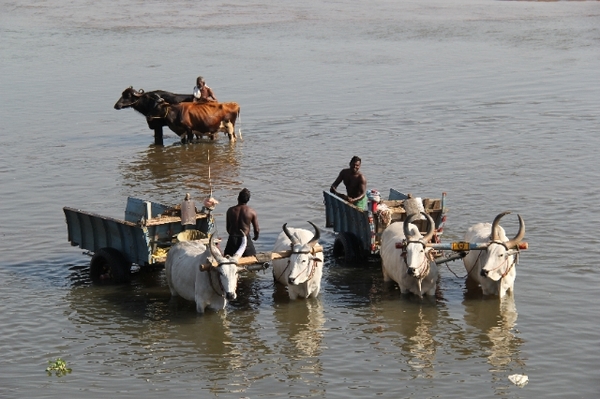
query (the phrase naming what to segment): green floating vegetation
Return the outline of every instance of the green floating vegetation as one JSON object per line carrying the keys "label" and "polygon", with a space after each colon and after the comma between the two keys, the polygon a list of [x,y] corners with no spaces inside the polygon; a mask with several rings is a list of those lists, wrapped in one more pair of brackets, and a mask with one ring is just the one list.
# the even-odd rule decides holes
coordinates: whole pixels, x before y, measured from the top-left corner
{"label": "green floating vegetation", "polygon": [[46,371],[50,377],[54,373],[57,377],[61,377],[67,374],[71,373],[72,369],[67,367],[67,366],[66,362],[62,359],[61,358],[57,358],[54,362],[50,360],[49,362],[48,360],[49,365],[46,369]]}

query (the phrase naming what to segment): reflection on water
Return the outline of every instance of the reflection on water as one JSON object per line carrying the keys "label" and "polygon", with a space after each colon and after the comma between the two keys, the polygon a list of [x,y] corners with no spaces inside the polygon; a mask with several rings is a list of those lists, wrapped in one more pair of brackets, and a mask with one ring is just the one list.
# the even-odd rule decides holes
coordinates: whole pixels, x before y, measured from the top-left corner
{"label": "reflection on water", "polygon": [[[497,394],[504,394],[507,387],[507,375],[515,373],[521,374],[525,373],[525,363],[521,358],[520,348],[523,342],[515,333],[515,326],[518,315],[513,295],[508,295],[501,301],[497,298],[487,298],[467,296],[463,302],[465,310],[464,319],[468,326],[474,327],[480,332],[473,343],[471,348],[475,355],[485,356],[489,365],[488,370],[491,375],[493,387]],[[479,347],[481,352],[476,352]]]}
{"label": "reflection on water", "polygon": [[209,194],[211,189],[218,190],[240,185],[239,168],[240,164],[238,152],[236,145],[218,141],[212,142],[202,142],[186,145],[158,146],[151,146],[137,154],[133,159],[123,163],[120,167],[121,174],[129,195],[146,196],[150,194],[156,196],[157,192],[167,201],[180,200],[181,192],[188,191],[193,193]]}
{"label": "reflection on water", "polygon": [[[196,312],[194,303],[171,297],[164,280],[164,273],[154,273],[154,275],[143,279],[143,283],[137,280],[130,287],[116,286],[81,286],[72,288],[66,298],[72,309],[69,319],[77,331],[78,340],[87,341],[81,349],[88,362],[102,363],[110,368],[119,369],[121,361],[129,362],[134,360],[136,373],[140,378],[151,379],[155,382],[169,380],[172,373],[184,373],[201,374],[203,379],[213,380],[226,377],[229,372],[244,365],[249,358],[240,359],[240,351],[236,344],[238,339],[232,330],[232,321],[227,312],[208,312],[200,317]],[[126,356],[115,357],[110,354],[113,342],[121,342],[126,348]]]}
{"label": "reflection on water", "polygon": [[374,307],[376,318],[373,320],[381,325],[376,330],[381,336],[389,339],[393,344],[401,350],[401,356],[399,360],[409,366],[402,371],[410,373],[413,378],[431,378],[435,376],[436,353],[440,344],[435,336],[438,326],[440,316],[447,313],[443,306],[433,304],[427,301],[419,302],[410,300],[405,296],[400,297],[390,300],[386,300]]}
{"label": "reflection on water", "polygon": [[[280,336],[288,340],[288,345],[285,345],[285,354],[291,359],[297,359],[317,357],[321,354],[321,346],[323,338],[323,328],[325,321],[322,302],[317,298],[311,298],[307,300],[288,301],[289,303],[276,305],[273,312],[275,322],[275,326]],[[312,366],[318,368],[320,364],[316,363]]]}

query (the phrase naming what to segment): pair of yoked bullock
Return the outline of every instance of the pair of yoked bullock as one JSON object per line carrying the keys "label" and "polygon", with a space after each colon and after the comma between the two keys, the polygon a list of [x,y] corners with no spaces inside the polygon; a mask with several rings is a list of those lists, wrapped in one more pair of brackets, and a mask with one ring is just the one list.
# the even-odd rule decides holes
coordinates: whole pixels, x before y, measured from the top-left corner
{"label": "pair of yoked bullock", "polygon": [[[207,307],[217,310],[225,308],[227,300],[234,300],[236,296],[238,273],[246,269],[237,264],[246,247],[246,237],[233,257],[225,257],[214,244],[214,233],[210,238],[208,248],[199,241],[186,241],[176,244],[168,253],[165,267],[167,280],[172,295],[195,301],[197,311],[202,314]],[[437,286],[438,270],[431,248],[427,246],[434,234],[434,222],[426,212],[420,212],[428,221],[428,229],[424,237],[413,222],[419,214],[409,215],[403,223],[392,223],[382,234],[381,252],[382,268],[384,281],[397,281],[402,293],[411,293],[421,296],[434,295]],[[519,221],[519,230],[513,239],[508,239],[503,228],[499,224],[501,218],[511,212],[504,212],[496,216],[492,224],[481,222],[470,227],[465,236],[465,242],[487,244],[485,250],[472,250],[463,259],[469,278],[477,282],[481,287],[484,295],[498,295],[502,298],[513,289],[516,273],[517,249],[525,234],[525,225],[521,216],[517,214]],[[291,248],[290,258],[273,259],[272,268],[275,281],[287,286],[289,297],[293,299],[315,297],[319,294],[323,269],[323,252],[315,250],[321,233],[318,227],[309,221],[314,229],[313,233],[305,229],[288,228],[286,222],[273,247],[273,252],[280,252]]]}
{"label": "pair of yoked bullock", "polygon": [[[165,267],[166,277],[172,296],[179,296],[190,301],[195,301],[197,312],[203,313],[207,307],[217,311],[226,307],[227,301],[236,299],[238,273],[247,269],[238,265],[241,256],[245,250],[247,242],[245,235],[240,246],[232,257],[224,257],[214,243],[215,235],[210,236],[208,248],[201,241],[184,241],[176,244],[168,252]],[[306,229],[288,228],[286,223],[273,248],[273,253],[292,249],[289,258],[273,259],[272,264],[273,275],[276,281],[287,286],[290,299],[315,297],[319,294],[323,267],[323,252],[316,250],[320,234],[319,228],[309,221],[315,230],[314,234]]]}
{"label": "pair of yoked bullock", "polygon": [[[421,212],[428,221],[428,229],[424,237],[412,222],[421,215],[417,214],[410,215],[401,223],[393,223],[382,233],[380,254],[384,281],[395,281],[399,286],[402,293],[411,293],[421,296],[426,295],[434,295],[437,286],[438,268],[433,255],[432,248],[427,246],[434,234],[434,222],[428,214]],[[517,214],[519,221],[519,230],[513,239],[508,239],[503,228],[499,224],[501,218],[511,212],[506,211],[497,215],[492,224],[480,223],[473,225],[467,231],[464,238],[465,242],[487,244],[483,250],[472,250],[462,259],[469,279],[481,286],[484,295],[498,295],[501,299],[509,291],[513,292],[516,273],[515,267],[517,260],[519,243],[523,240],[525,233],[525,225],[521,216]]]}

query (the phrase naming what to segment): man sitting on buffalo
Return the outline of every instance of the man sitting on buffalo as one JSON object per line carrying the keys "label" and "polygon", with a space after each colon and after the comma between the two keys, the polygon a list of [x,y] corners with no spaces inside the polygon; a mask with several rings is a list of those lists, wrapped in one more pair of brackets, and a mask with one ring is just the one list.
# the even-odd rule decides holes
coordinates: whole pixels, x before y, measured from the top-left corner
{"label": "man sitting on buffalo", "polygon": [[[331,184],[330,192],[340,197],[361,209],[365,209],[367,204],[366,189],[367,182],[363,174],[359,171],[361,164],[361,159],[357,156],[353,156],[349,163],[349,167],[342,170],[332,185]],[[337,191],[337,187],[342,181],[346,188],[347,195],[342,194]]]}
{"label": "man sitting on buffalo", "polygon": [[199,76],[197,79],[196,85],[193,90],[194,102],[218,101],[211,88],[206,85],[203,77]]}
{"label": "man sitting on buffalo", "polygon": [[259,229],[256,211],[250,208],[247,204],[250,199],[250,191],[245,188],[240,191],[238,198],[238,204],[228,209],[226,215],[226,229],[229,236],[225,250],[223,254],[232,256],[238,249],[243,239],[242,230],[247,239],[247,245],[245,251],[242,256],[252,256],[256,255],[256,251],[252,241],[250,239],[250,226],[253,225],[254,235],[253,240],[256,241],[259,236]]}

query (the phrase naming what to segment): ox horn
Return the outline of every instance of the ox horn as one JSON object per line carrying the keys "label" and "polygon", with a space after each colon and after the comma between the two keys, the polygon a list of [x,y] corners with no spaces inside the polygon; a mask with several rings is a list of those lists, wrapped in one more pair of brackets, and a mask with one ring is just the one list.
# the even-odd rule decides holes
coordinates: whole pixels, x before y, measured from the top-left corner
{"label": "ox horn", "polygon": [[403,226],[403,231],[406,239],[408,240],[410,233],[409,229],[408,228],[408,224],[413,222],[419,214],[409,214],[404,221]]}
{"label": "ox horn", "polygon": [[240,246],[236,252],[233,256],[232,259],[237,262],[239,259],[243,254],[246,248],[247,244],[247,236],[245,235],[243,230],[240,230],[241,233],[243,238],[242,237],[242,242]]}
{"label": "ox horn", "polygon": [[224,257],[216,247],[214,243],[214,242],[216,235],[217,234],[213,233],[210,238],[209,241],[209,249],[212,256],[215,260],[215,261],[219,262],[219,260]]}
{"label": "ox horn", "polygon": [[525,224],[522,218],[518,213],[517,216],[519,220],[519,229],[515,237],[505,243],[505,246],[510,249],[517,246],[523,239],[525,235]]}
{"label": "ox horn", "polygon": [[293,237],[287,227],[287,223],[285,223],[282,227],[283,231],[288,238],[289,238],[292,244],[292,246],[298,245],[301,243],[294,237]]}
{"label": "ox horn", "polygon": [[315,231],[315,233],[313,237],[308,243],[309,246],[314,247],[314,246],[318,241],[320,238],[320,231],[318,227],[313,223],[310,221],[307,222],[312,225]]}
{"label": "ox horn", "polygon": [[427,219],[428,223],[428,229],[425,235],[419,240],[425,243],[429,242],[433,236],[435,232],[434,228],[435,224],[433,220],[430,215],[425,212],[421,211],[419,214],[415,213],[410,215],[404,220],[403,227],[404,234],[407,239],[409,238],[410,232],[408,228],[408,224],[413,222],[421,213]]}
{"label": "ox horn", "polygon": [[425,212],[421,212],[421,214],[425,216],[428,221],[428,229],[424,237],[421,239],[423,243],[428,243],[432,238],[435,232],[435,224],[433,220],[430,215]]}
{"label": "ox horn", "polygon": [[498,225],[502,217],[506,215],[511,213],[510,211],[506,211],[497,215],[494,220],[492,224],[491,233],[491,241],[499,241]]}

